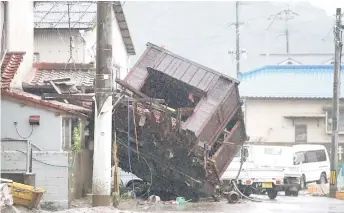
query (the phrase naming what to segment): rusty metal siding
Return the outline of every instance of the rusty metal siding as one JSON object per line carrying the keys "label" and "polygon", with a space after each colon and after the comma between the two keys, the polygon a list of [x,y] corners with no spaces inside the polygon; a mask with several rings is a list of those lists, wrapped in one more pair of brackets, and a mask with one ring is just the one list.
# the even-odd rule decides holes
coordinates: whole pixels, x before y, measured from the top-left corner
{"label": "rusty metal siding", "polygon": [[[219,131],[228,115],[233,108],[232,104],[235,104],[237,100],[235,97],[230,97],[231,87],[236,80],[223,76],[222,74],[179,56],[164,49],[148,43],[148,48],[125,79],[130,85],[139,90],[143,85],[148,75],[146,68],[150,67],[160,72],[162,72],[178,80],[182,81],[199,89],[207,93],[207,96],[202,98],[196,107],[193,114],[183,125],[183,127],[194,132],[199,137],[202,133],[202,138],[210,140],[212,135]],[[225,97],[229,100],[224,101]],[[235,89],[237,89],[237,82],[236,84]]]}
{"label": "rusty metal siding", "polygon": [[[236,123],[236,124],[233,128],[230,135],[228,135],[224,142],[221,146],[217,151],[213,157],[213,159],[215,163],[217,172],[219,176],[223,176],[222,175],[225,171],[236,154],[239,148],[238,144],[239,145],[242,145],[244,141],[242,138],[246,137],[245,136],[244,124],[242,120]],[[239,142],[236,144],[231,144],[234,142]]]}

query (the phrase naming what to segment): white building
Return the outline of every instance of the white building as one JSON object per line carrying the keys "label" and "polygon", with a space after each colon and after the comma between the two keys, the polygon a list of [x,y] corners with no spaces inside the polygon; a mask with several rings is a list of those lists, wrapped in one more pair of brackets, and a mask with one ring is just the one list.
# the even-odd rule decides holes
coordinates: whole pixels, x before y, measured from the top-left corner
{"label": "white building", "polygon": [[[37,2],[34,8],[35,23],[34,40],[35,62],[71,63],[86,63],[95,62],[96,50],[96,12],[97,6],[95,2],[80,2],[76,3],[70,2],[69,6],[67,2]],[[121,72],[117,72],[117,77],[124,78],[129,70],[129,57],[136,54],[123,11],[122,6],[120,2],[113,2],[113,19],[112,30],[113,39],[112,43],[113,47],[113,63],[114,67],[119,68]],[[72,37],[72,45],[70,45],[70,37]],[[72,49],[72,55],[70,55],[70,49]]]}
{"label": "white building", "polygon": [[[320,143],[330,147],[331,135],[331,117],[332,99],[333,65],[274,65],[263,67],[259,69],[240,74],[241,83],[239,87],[241,96],[244,100],[244,113],[247,133],[250,137],[250,142],[263,142],[273,144],[316,143]],[[344,116],[340,116],[339,128],[340,132],[340,144],[344,143]],[[341,101],[341,112],[344,113],[344,101]],[[344,91],[344,87],[341,85],[341,93],[343,98]],[[344,78],[342,73],[341,77],[343,82]]]}

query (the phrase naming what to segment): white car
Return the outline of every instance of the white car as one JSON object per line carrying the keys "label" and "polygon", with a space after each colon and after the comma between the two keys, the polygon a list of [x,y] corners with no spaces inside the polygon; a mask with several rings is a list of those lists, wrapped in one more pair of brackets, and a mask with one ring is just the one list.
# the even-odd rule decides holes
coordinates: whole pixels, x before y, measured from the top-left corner
{"label": "white car", "polygon": [[306,187],[306,183],[315,182],[322,184],[328,183],[330,172],[330,165],[329,156],[325,146],[321,145],[293,145],[294,153],[294,165],[298,165],[302,174],[301,183],[302,187]]}

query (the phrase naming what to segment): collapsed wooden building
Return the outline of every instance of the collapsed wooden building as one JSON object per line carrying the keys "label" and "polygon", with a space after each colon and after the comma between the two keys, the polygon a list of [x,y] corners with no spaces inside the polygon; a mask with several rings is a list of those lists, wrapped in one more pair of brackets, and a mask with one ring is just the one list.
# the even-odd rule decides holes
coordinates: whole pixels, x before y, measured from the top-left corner
{"label": "collapsed wooden building", "polygon": [[[115,108],[114,119],[118,146],[119,166],[124,170],[133,173],[144,181],[151,182],[151,189],[167,191],[175,195],[196,199],[203,195],[213,195],[221,177],[240,147],[247,139],[238,89],[239,81],[184,58],[148,42],[147,49],[123,81],[118,79],[115,80],[122,87],[122,94],[126,93],[134,97],[152,101],[139,102],[133,101],[119,101]],[[165,99],[165,104],[156,103],[153,99]]]}

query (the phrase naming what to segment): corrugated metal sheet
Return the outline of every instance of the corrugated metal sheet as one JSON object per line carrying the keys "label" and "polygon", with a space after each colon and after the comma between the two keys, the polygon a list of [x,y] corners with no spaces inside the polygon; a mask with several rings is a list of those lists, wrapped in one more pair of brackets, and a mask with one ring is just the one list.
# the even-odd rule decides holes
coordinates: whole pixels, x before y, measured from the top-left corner
{"label": "corrugated metal sheet", "polygon": [[[332,92],[333,78],[333,65],[282,65],[278,66],[274,65],[275,66],[266,66],[256,70],[241,74],[240,78],[241,82],[239,87],[240,95],[244,97],[279,98],[332,98],[333,94]],[[342,98],[344,96],[344,88],[343,84],[344,80],[344,70],[342,67],[341,76],[341,80],[342,84],[340,93]]]}
{"label": "corrugated metal sheet", "polygon": [[[146,67],[150,67],[173,77],[184,82],[204,91],[208,91],[212,82],[217,80],[220,77],[226,78],[232,80],[230,81],[238,82],[238,81],[230,77],[211,69],[204,66],[191,61],[175,54],[167,50],[150,43],[147,43],[148,48],[133,69],[126,78],[125,81],[132,85],[132,81],[141,82],[141,85],[133,84],[136,88],[140,88],[142,85],[147,74]],[[135,76],[136,72],[143,73],[139,76]],[[138,71],[141,67],[142,71]]]}
{"label": "corrugated metal sheet", "polygon": [[[70,35],[68,29],[35,29],[34,34],[34,52],[39,53],[40,62],[45,62],[66,63],[69,59],[70,55],[69,54],[69,39]],[[73,29],[72,31],[72,35],[74,39],[73,58],[76,63],[84,63],[86,55],[86,48],[85,44],[80,36],[78,31]]]}
{"label": "corrugated metal sheet", "polygon": [[[137,63],[130,72],[125,79],[125,81],[136,89],[140,89],[143,85],[148,75],[147,67],[148,67],[163,73],[192,86],[207,93],[207,96],[202,98],[196,107],[192,116],[184,123],[183,127],[192,131],[196,134],[197,137],[201,135],[201,140],[206,140],[210,139],[209,137],[215,134],[223,123],[225,118],[231,113],[227,110],[229,109],[233,110],[235,108],[226,108],[226,106],[221,107],[221,104],[238,105],[238,96],[236,92],[232,95],[229,95],[233,83],[238,84],[238,81],[211,69],[184,58],[158,46],[148,43],[146,50]],[[231,103],[223,103],[226,97],[229,98]],[[233,91],[238,89],[237,87],[233,87]],[[217,120],[218,116],[220,116],[221,120]],[[214,111],[218,109],[218,113]]]}

